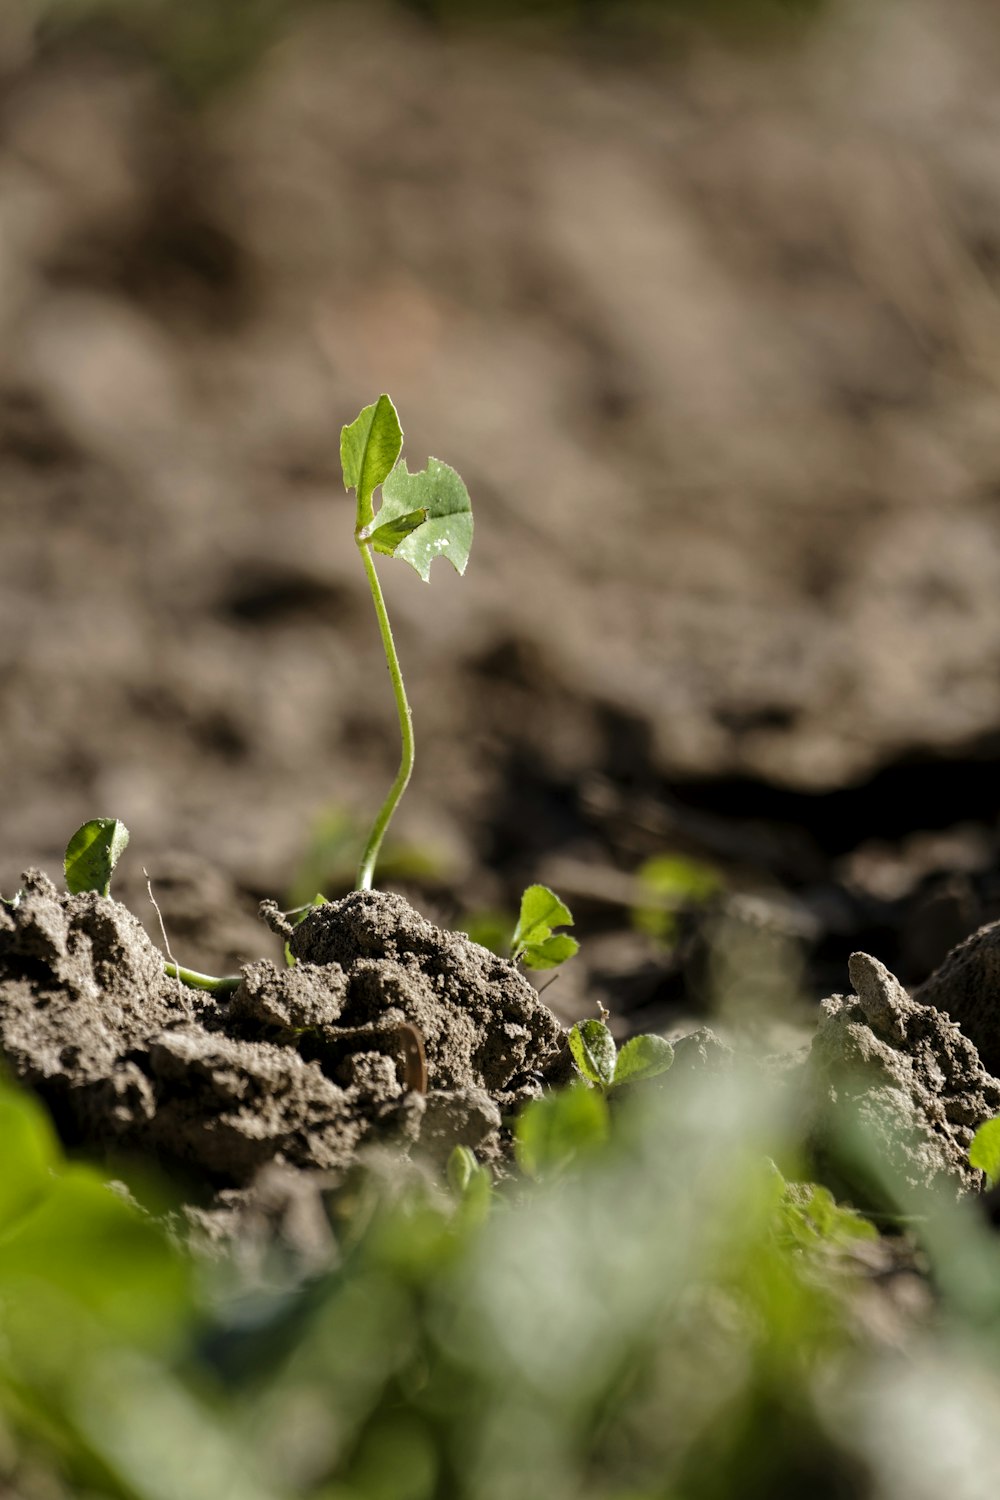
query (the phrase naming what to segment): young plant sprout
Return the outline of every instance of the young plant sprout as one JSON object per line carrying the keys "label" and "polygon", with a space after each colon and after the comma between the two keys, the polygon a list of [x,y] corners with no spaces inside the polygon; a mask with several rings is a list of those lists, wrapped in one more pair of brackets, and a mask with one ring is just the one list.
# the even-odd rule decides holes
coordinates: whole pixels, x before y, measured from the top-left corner
{"label": "young plant sprout", "polygon": [[[446,557],[460,574],[464,573],[472,543],[473,525],[471,505],[465,485],[455,470],[432,457],[424,470],[411,474],[400,456],[403,434],[390,396],[384,394],[341,431],[341,459],[345,489],[356,491],[355,539],[360,552],[376,614],[395,699],[401,735],[401,757],[398,772],[373,823],[360,861],[355,889],[370,889],[384,834],[413,772],[414,744],[411,712],[373,554],[401,557],[410,564],[426,583],[435,557]],[[381,486],[381,504],[376,514],[373,502],[374,492]]]}
{"label": "young plant sprout", "polygon": [[[423,470],[411,474],[400,455],[403,435],[391,397],[384,393],[342,429],[340,447],[344,486],[356,496],[355,536],[374,606],[395,700],[401,739],[399,768],[371,827],[358,867],[355,890],[370,890],[386,830],[412,774],[415,759],[412,717],[393,635],[374,560],[374,553],[405,559],[426,583],[435,558],[446,557],[459,574],[464,573],[472,543],[473,517],[467,489],[455,470],[431,457]],[[579,944],[566,933],[553,933],[553,928],[572,924],[571,913],[546,886],[534,885],[525,890],[512,946],[512,958],[535,970],[556,967],[577,951]],[[128,841],[128,831],[117,819],[95,819],[84,825],[72,838],[66,854],[65,875],[71,893],[93,890],[107,897],[114,868]],[[169,959],[165,965],[167,973],[189,985],[222,995],[239,987],[240,976],[214,977],[181,967]],[[319,896],[299,910],[302,916],[325,898]],[[380,506],[375,510],[375,491],[381,490]]]}

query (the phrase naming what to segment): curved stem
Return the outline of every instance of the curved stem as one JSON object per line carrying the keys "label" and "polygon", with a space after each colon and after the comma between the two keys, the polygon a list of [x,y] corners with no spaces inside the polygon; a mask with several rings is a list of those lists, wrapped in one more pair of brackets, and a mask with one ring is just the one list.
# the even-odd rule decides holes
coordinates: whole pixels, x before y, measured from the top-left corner
{"label": "curved stem", "polygon": [[398,773],[373,823],[358,870],[355,889],[366,890],[372,886],[375,867],[384,835],[397,805],[410,779],[414,765],[415,751],[411,714],[386,608],[373,558],[371,544],[357,539],[362,556],[376,613],[398,713],[401,737],[401,758]]}
{"label": "curved stem", "polygon": [[239,975],[217,978],[188,969],[169,961],[164,964],[168,976],[179,979],[184,983],[192,987],[205,990],[219,995],[230,993],[237,989],[242,981]]}

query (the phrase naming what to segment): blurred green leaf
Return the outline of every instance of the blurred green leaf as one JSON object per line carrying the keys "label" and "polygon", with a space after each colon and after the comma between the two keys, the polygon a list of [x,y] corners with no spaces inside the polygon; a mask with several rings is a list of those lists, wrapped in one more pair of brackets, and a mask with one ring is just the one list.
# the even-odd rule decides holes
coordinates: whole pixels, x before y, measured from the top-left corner
{"label": "blurred green leaf", "polygon": [[986,1174],[989,1186],[993,1187],[1000,1179],[1000,1116],[983,1123],[976,1131],[969,1148],[968,1159],[971,1166],[981,1170]]}
{"label": "blurred green leaf", "polygon": [[676,913],[685,908],[704,904],[722,889],[722,881],[717,871],[703,862],[683,856],[666,854],[654,856],[641,865],[636,874],[640,895],[632,912],[632,923],[635,928],[668,945],[675,941],[677,928]]}
{"label": "blurred green leaf", "polygon": [[607,1141],[609,1133],[609,1119],[606,1101],[602,1092],[581,1085],[569,1087],[529,1103],[519,1114],[515,1129],[515,1143],[518,1162],[527,1175],[537,1178],[560,1176],[578,1159],[593,1152]]}
{"label": "blurred green leaf", "polygon": [[109,896],[111,878],[116,865],[129,841],[129,834],[126,826],[117,819],[99,818],[87,822],[73,835],[66,849],[64,867],[67,889],[74,894],[93,890],[104,896]]}
{"label": "blurred green leaf", "polygon": [[0,1084],[0,1235],[4,1234],[27,1212],[38,1205],[53,1189],[55,1184],[54,1171],[61,1155],[56,1137],[45,1111],[35,1099]]}

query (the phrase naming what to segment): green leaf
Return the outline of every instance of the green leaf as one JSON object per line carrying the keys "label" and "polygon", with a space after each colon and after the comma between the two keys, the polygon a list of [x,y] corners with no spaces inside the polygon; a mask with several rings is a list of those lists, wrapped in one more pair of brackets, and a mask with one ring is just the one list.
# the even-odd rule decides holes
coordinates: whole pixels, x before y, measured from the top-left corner
{"label": "green leaf", "polygon": [[579,943],[565,934],[552,935],[553,926],[572,925],[573,919],[569,909],[551,890],[543,885],[536,884],[527,888],[522,896],[519,919],[511,943],[512,961],[522,960],[528,968],[545,969],[557,966],[579,951]]}
{"label": "green leaf", "polygon": [[616,1062],[617,1048],[611,1033],[601,1021],[587,1020],[572,1027],[569,1033],[568,1040],[573,1059],[584,1078],[603,1088],[610,1087],[616,1075]]}
{"label": "green leaf", "polygon": [[569,935],[557,934],[538,944],[532,944],[525,948],[519,957],[526,967],[535,970],[543,970],[556,967],[579,952],[579,942]]}
{"label": "green leaf", "polygon": [[977,1129],[968,1151],[968,1159],[971,1166],[985,1172],[990,1187],[995,1186],[1000,1179],[1000,1116],[986,1122]]}
{"label": "green leaf", "polygon": [[386,480],[395,465],[402,447],[402,431],[394,405],[388,395],[382,394],[376,402],[364,408],[354,422],[341,428],[341,459],[345,489],[355,489],[357,497],[357,523],[360,528],[370,525],[373,517],[372,497],[375,489]]}
{"label": "green leaf", "polygon": [[677,930],[676,913],[684,908],[704,904],[720,891],[723,882],[716,870],[703,862],[677,855],[657,855],[647,860],[639,869],[636,876],[640,894],[639,899],[631,914],[633,927],[669,946],[676,942]]}
{"label": "green leaf", "polygon": [[488,1216],[492,1195],[492,1179],[490,1173],[478,1162],[474,1153],[469,1147],[460,1145],[453,1148],[448,1160],[446,1170],[448,1183],[459,1202],[465,1222],[481,1223]]}
{"label": "green leaf", "polygon": [[473,523],[471,503],[465,485],[455,470],[432,457],[424,470],[411,474],[404,459],[400,461],[384,481],[382,487],[382,504],[376,518],[379,530],[412,515],[417,510],[426,511],[426,519],[407,534],[394,550],[394,555],[407,561],[425,581],[429,581],[430,566],[436,557],[446,557],[460,574],[464,573],[472,543]]}
{"label": "green leaf", "polygon": [[454,1147],[448,1159],[446,1171],[448,1183],[454,1193],[460,1196],[466,1191],[478,1167],[474,1152],[467,1146],[459,1145]]}
{"label": "green leaf", "polygon": [[129,840],[129,834],[126,826],[117,819],[102,818],[89,821],[74,834],[67,847],[64,864],[65,876],[68,890],[73,894],[89,891],[96,891],[105,896],[109,896],[112,873]]}
{"label": "green leaf", "polygon": [[404,539],[425,522],[427,515],[426,509],[418,509],[396,519],[388,521],[369,533],[368,538],[378,553],[388,556],[393,556]]}
{"label": "green leaf", "polygon": [[592,1153],[604,1144],[610,1134],[608,1109],[603,1092],[580,1085],[570,1087],[529,1103],[519,1114],[515,1128],[515,1150],[520,1167],[531,1177],[559,1176],[580,1157]]}
{"label": "green leaf", "polygon": [[668,1070],[674,1061],[674,1047],[664,1039],[654,1034],[643,1034],[629,1039],[619,1051],[613,1079],[613,1087],[654,1077]]}
{"label": "green leaf", "polygon": [[53,1172],[62,1157],[46,1111],[34,1098],[4,1086],[0,1086],[0,1234],[6,1232],[10,1225],[42,1201],[54,1186]]}

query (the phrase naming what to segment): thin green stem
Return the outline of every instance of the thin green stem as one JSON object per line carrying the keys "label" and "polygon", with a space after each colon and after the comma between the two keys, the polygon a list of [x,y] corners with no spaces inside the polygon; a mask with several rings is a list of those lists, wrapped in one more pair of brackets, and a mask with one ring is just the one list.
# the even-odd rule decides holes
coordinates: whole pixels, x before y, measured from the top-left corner
{"label": "thin green stem", "polygon": [[233,992],[242,983],[240,975],[217,978],[182,967],[168,960],[165,964],[165,970],[169,977],[177,978],[189,986],[220,995]]}
{"label": "thin green stem", "polygon": [[360,891],[372,888],[374,871],[385,832],[413,771],[415,752],[411,712],[407,698],[387,612],[374,561],[371,544],[356,538],[365,568],[376,613],[398,713],[401,738],[401,758],[398,773],[373,823],[358,870],[355,888]]}

